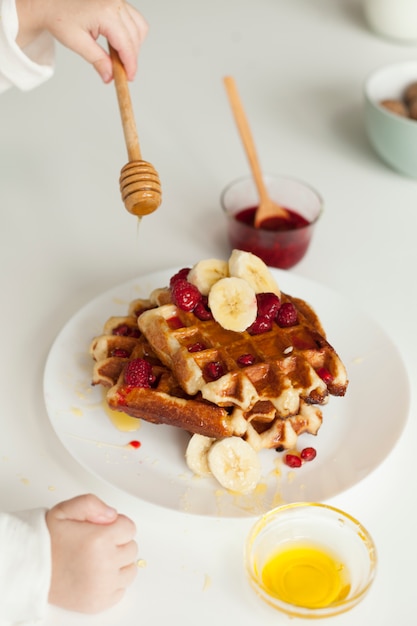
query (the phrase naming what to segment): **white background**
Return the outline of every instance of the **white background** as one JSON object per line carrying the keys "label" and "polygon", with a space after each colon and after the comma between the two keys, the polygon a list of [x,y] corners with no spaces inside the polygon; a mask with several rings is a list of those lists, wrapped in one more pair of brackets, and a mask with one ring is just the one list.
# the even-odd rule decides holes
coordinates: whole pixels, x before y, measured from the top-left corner
{"label": "white background", "polygon": [[[0,99],[1,320],[2,340],[1,378],[0,495],[2,508],[10,510],[51,504],[90,490],[135,519],[144,566],[122,604],[98,617],[85,617],[51,609],[46,626],[158,623],[163,619],[182,625],[238,622],[242,625],[288,623],[288,619],[263,605],[248,589],[242,569],[241,548],[253,520],[227,520],[190,516],[143,503],[103,483],[81,468],[57,439],[47,417],[42,390],[43,369],[49,349],[62,326],[83,305],[108,288],[150,271],[191,264],[199,259],[229,254],[219,202],[220,191],[229,181],[249,172],[221,81],[227,73],[235,77],[252,126],[265,172],[295,175],[316,187],[325,198],[325,210],[306,258],[291,272],[313,279],[341,293],[379,322],[401,351],[414,390],[417,378],[416,356],[415,235],[417,224],[416,183],[387,168],[370,149],[363,127],[362,90],[367,73],[385,63],[416,58],[416,48],[382,40],[370,32],[363,19],[360,3],[353,0],[232,0],[143,2],[137,4],[152,26],[140,57],[139,75],[131,88],[143,157],[153,163],[160,175],[164,194],[163,207],[137,225],[120,201],[118,177],[127,159],[114,87],[104,85],[83,60],[59,46],[55,78],[31,93],[7,92]],[[392,453],[366,480],[330,501],[359,518],[370,529],[379,550],[379,574],[366,600],[350,613],[333,619],[334,625],[414,623],[415,564],[417,556],[415,536],[415,408],[413,404],[406,428]],[[379,394],[393,396],[397,389],[384,386]],[[381,414],[381,420],[396,420],[396,414]],[[368,447],[378,446],[378,429]]]}

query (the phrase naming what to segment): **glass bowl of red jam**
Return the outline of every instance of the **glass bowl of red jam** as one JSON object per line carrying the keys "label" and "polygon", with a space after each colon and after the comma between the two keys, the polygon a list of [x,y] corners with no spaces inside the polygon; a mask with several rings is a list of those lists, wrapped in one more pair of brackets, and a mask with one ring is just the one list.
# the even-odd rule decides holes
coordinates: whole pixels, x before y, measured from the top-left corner
{"label": "glass bowl of red jam", "polygon": [[292,617],[311,618],[322,618],[334,616],[350,610],[365,597],[375,577],[377,562],[376,550],[372,537],[360,522],[345,512],[325,504],[300,502],[281,506],[269,511],[256,522],[249,533],[245,548],[245,565],[250,584],[260,598],[272,607]]}
{"label": "glass bowl of red jam", "polygon": [[261,258],[269,266],[284,269],[288,269],[294,266],[304,257],[310,244],[314,229],[323,210],[323,201],[319,193],[302,181],[284,176],[264,176],[267,189],[272,200],[289,211],[290,220],[284,222],[273,217],[264,221],[259,229],[254,227],[254,218],[258,202],[258,193],[252,177],[240,178],[227,186],[221,194],[221,204],[227,219],[228,238],[232,249],[238,249],[250,252]]}

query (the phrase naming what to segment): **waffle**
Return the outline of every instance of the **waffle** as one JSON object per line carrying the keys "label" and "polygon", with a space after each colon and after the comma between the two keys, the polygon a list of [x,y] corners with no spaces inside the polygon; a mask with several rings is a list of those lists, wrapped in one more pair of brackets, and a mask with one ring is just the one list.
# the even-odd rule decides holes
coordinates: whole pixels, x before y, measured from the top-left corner
{"label": "waffle", "polygon": [[[202,398],[201,393],[191,397],[181,387],[172,372],[160,362],[143,335],[133,340],[134,345],[129,357],[115,355],[115,351],[125,350],[124,336],[106,334],[94,339],[91,345],[91,355],[95,361],[93,373],[93,385],[99,384],[106,388],[106,400],[110,408],[123,412],[131,416],[156,424],[165,424],[182,428],[190,433],[197,433],[216,439],[233,436],[244,437],[255,449],[268,448],[290,448],[294,446],[299,435],[304,432],[316,434],[321,424],[322,416],[317,407],[311,407],[302,402],[299,414],[294,415],[287,419],[278,418],[275,410],[265,403],[258,403],[254,409],[246,413],[236,407],[220,407]],[[127,363],[135,358],[144,358],[152,364],[156,382],[152,388],[132,387],[124,382],[124,370]],[[111,323],[115,320],[124,324],[131,322],[131,317],[124,318],[111,318]]]}
{"label": "waffle", "polygon": [[[227,437],[237,433],[235,421],[225,409],[203,400],[200,395],[192,397],[185,393],[170,370],[160,362],[144,336],[139,332],[135,313],[124,317],[110,317],[103,328],[103,334],[93,339],[90,346],[90,353],[94,361],[92,384],[107,387],[106,400],[111,409],[125,412],[131,416],[157,424],[167,424],[215,438]],[[152,366],[155,382],[152,388],[133,387],[124,383],[124,369],[129,361],[137,358],[146,359]],[[138,311],[136,301],[130,305],[130,311]]]}
{"label": "waffle", "polygon": [[128,315],[119,317],[113,316],[108,319],[104,325],[103,330],[103,334],[93,339],[90,346],[90,354],[94,360],[94,364],[92,380],[93,385],[101,384],[105,387],[110,387],[114,385],[136,346],[141,335],[138,328],[137,319],[140,314],[146,310],[157,305],[146,299],[136,299],[129,304]]}
{"label": "waffle", "polygon": [[[307,404],[326,404],[329,395],[344,395],[347,384],[346,371],[340,359],[325,337],[320,323],[314,311],[303,301],[281,293],[281,302],[291,302],[297,309],[298,321],[297,325],[282,328],[275,322],[269,332],[253,335],[246,331],[239,333],[223,329],[215,320],[201,321],[192,313],[185,312],[172,304],[163,305],[144,312],[138,319],[138,325],[159,358],[174,373],[183,389],[190,395],[201,393],[203,398],[220,406],[238,406],[244,411],[251,411],[259,401],[271,403],[279,416],[285,418],[298,413],[302,399]],[[243,355],[251,355],[253,363],[244,367],[238,364]],[[217,363],[222,374],[212,381],[212,366]],[[320,375],[321,371],[328,373],[327,384]]]}
{"label": "waffle", "polygon": [[[167,424],[216,439],[236,435],[246,440],[257,450],[264,448],[288,449],[295,446],[298,436],[303,433],[317,434],[322,422],[321,405],[326,404],[329,394],[344,395],[347,384],[346,372],[338,356],[325,338],[323,329],[314,311],[302,300],[281,294],[281,302],[292,302],[298,311],[298,325],[283,329],[276,325],[268,333],[257,335],[227,331],[212,320],[202,322],[192,313],[184,312],[172,304],[168,288],[154,291],[149,300],[136,300],[131,303],[127,317],[109,317],[103,329],[103,334],[91,341],[90,352],[95,362],[92,382],[108,388],[106,398],[111,408],[156,424]],[[141,357],[151,363],[155,381],[151,388],[133,387],[125,383],[124,374],[127,362]],[[225,373],[216,380],[207,380],[205,373],[209,364],[219,362]],[[243,354],[251,354],[256,357],[254,363],[242,368],[237,365],[237,359]],[[332,375],[327,385],[318,374],[322,368]],[[197,344],[206,348],[190,353],[189,347]]]}

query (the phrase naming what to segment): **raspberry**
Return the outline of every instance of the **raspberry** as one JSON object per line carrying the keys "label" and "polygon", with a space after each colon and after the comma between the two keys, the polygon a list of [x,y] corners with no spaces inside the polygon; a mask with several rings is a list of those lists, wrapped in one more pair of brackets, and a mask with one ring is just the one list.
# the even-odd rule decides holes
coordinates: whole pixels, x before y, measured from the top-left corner
{"label": "raspberry", "polygon": [[255,356],[249,353],[242,355],[238,357],[237,361],[238,365],[243,367],[253,365],[256,359]]}
{"label": "raspberry", "polygon": [[197,342],[193,344],[192,343],[189,347],[188,345],[188,351],[191,353],[205,350],[207,348],[201,342]]}
{"label": "raspberry", "polygon": [[201,321],[208,321],[213,319],[213,316],[208,306],[208,300],[207,296],[202,296],[201,300],[197,303],[193,311],[194,315]]}
{"label": "raspberry", "polygon": [[139,337],[140,333],[140,332],[138,328],[133,328],[129,326],[126,324],[120,324],[120,325],[113,329],[112,332],[113,335],[121,336],[136,337],[134,338]]}
{"label": "raspberry", "polygon": [[169,284],[171,288],[175,282],[180,279],[187,279],[187,277],[189,273],[191,268],[183,268],[180,270],[174,275],[170,278],[170,282]]}
{"label": "raspberry", "polygon": [[318,376],[327,384],[332,383],[334,379],[334,378],[328,369],[324,367],[320,367],[317,371]]}
{"label": "raspberry", "polygon": [[314,447],[306,447],[301,451],[300,455],[302,460],[306,462],[312,461],[315,457],[316,457],[317,453]]}
{"label": "raspberry", "polygon": [[155,381],[155,377],[152,372],[152,365],[144,359],[138,358],[132,360],[127,364],[124,375],[124,379],[126,384],[133,387],[150,388]]}
{"label": "raspberry", "polygon": [[122,358],[126,358],[130,356],[129,352],[126,350],[122,348],[114,348],[111,352],[110,356],[115,357]]}
{"label": "raspberry", "polygon": [[208,362],[204,368],[204,371],[206,378],[213,381],[219,379],[225,373],[223,365],[217,361]]}
{"label": "raspberry", "polygon": [[296,325],[298,321],[298,316],[297,311],[293,304],[289,302],[282,304],[278,311],[276,319],[277,322],[280,327],[288,327]]}
{"label": "raspberry", "polygon": [[175,281],[171,287],[171,291],[174,304],[183,311],[193,311],[199,301],[201,300],[202,296],[198,288],[186,280],[180,278]]}
{"label": "raspberry", "polygon": [[264,292],[256,295],[258,310],[258,316],[265,317],[274,320],[280,307],[280,301],[277,295],[271,292]]}
{"label": "raspberry", "polygon": [[264,333],[270,331],[272,328],[272,319],[268,318],[269,317],[258,316],[252,324],[247,328],[247,332],[252,335],[256,335]]}
{"label": "raspberry", "polygon": [[286,454],[284,458],[284,460],[285,464],[292,468],[296,468],[301,467],[302,463],[301,459],[299,456],[292,454]]}

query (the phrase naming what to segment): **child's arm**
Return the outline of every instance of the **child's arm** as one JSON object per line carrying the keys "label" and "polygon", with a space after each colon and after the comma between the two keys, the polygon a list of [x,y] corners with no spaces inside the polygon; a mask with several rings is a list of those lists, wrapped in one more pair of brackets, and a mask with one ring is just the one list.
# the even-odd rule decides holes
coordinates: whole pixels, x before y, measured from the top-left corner
{"label": "child's arm", "polygon": [[137,572],[137,545],[134,540],[135,526],[130,519],[118,513],[93,495],[84,495],[60,503],[48,511],[44,509],[35,509],[12,514],[0,513],[0,624],[9,624],[30,622],[44,618],[48,602],[65,609],[86,613],[97,613],[114,605],[121,599],[126,589],[133,581]]}

